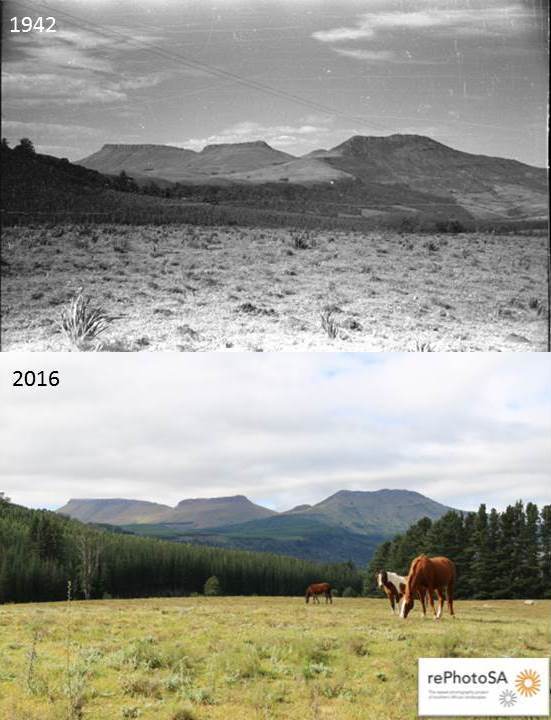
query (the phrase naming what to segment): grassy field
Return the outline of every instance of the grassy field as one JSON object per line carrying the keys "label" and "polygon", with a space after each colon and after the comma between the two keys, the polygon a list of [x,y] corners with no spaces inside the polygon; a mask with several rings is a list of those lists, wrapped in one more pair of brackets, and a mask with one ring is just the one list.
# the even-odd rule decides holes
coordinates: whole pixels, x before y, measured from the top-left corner
{"label": "grassy field", "polygon": [[[414,351],[422,348],[437,351],[538,351],[546,349],[546,237],[541,234],[511,235],[469,234],[447,235],[403,235],[393,232],[298,231],[279,229],[208,228],[188,225],[144,226],[62,226],[9,228],[4,231],[2,262],[2,325],[4,350],[68,350],[72,347],[60,327],[60,315],[79,287],[109,315],[109,326],[103,337],[104,350],[271,350]],[[326,310],[325,328],[320,314]]]}
{"label": "grassy field", "polygon": [[147,720],[245,720],[279,718],[342,720],[402,720],[416,717],[416,661],[419,656],[546,656],[550,650],[549,600],[527,605],[520,601],[458,601],[455,621],[447,615],[439,622],[421,617],[417,608],[405,622],[390,614],[386,600],[336,598],[333,605],[305,605],[303,598],[195,598],[186,598],[10,605],[0,607],[0,716],[9,720],[110,720],[132,718]]}

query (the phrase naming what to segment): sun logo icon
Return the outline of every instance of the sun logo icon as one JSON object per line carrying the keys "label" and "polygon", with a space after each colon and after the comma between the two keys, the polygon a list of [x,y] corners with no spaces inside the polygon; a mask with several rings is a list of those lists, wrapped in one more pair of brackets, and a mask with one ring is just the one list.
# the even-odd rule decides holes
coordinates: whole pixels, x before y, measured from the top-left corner
{"label": "sun logo icon", "polygon": [[526,697],[530,697],[536,695],[539,691],[541,687],[541,682],[539,674],[533,670],[524,670],[519,673],[516,678],[515,683],[517,691],[522,695]]}
{"label": "sun logo icon", "polygon": [[502,706],[507,707],[513,707],[517,701],[517,696],[514,691],[510,690],[504,690],[499,696],[499,701]]}

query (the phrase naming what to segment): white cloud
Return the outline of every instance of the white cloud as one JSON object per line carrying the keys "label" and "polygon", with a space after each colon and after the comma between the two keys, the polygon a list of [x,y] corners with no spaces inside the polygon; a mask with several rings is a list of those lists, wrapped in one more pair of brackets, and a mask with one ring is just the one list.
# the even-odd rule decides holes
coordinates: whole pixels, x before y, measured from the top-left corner
{"label": "white cloud", "polygon": [[[355,26],[341,27],[313,32],[313,37],[320,41],[330,43],[367,38],[373,38],[381,31],[392,29],[413,29],[442,27],[451,28],[456,32],[470,29],[477,33],[492,30],[497,28],[514,33],[518,28],[514,21],[524,21],[532,15],[527,8],[518,3],[501,3],[497,6],[493,3],[483,3],[479,6],[465,3],[463,7],[457,7],[457,3],[446,2],[434,3],[427,9],[404,9],[404,4],[400,3],[398,10],[380,10],[364,13],[358,17]],[[408,5],[415,7],[414,3]]]}
{"label": "white cloud", "polygon": [[245,142],[261,140],[279,147],[291,147],[306,140],[310,143],[321,142],[323,137],[330,132],[329,122],[326,118],[325,123],[319,120],[314,124],[306,118],[303,124],[293,125],[267,125],[250,121],[238,122],[219,133],[199,138],[191,138],[184,142],[179,142],[175,144],[198,150],[209,144],[215,144]]}
{"label": "white cloud", "polygon": [[341,55],[357,59],[377,62],[384,61],[397,61],[397,55],[393,51],[379,50],[345,49],[347,48],[335,48],[335,52]]}
{"label": "white cloud", "polygon": [[47,355],[19,356],[17,365],[59,369],[62,381],[54,393],[16,393],[9,383],[13,361],[9,354],[0,355],[2,373],[0,430],[3,438],[0,487],[17,502],[32,505],[61,505],[70,497],[132,497],[174,504],[185,497],[242,493],[283,510],[300,502],[315,502],[342,488],[371,490],[387,487],[415,489],[445,503],[468,509],[481,501],[501,507],[517,499],[551,502],[549,470],[551,463],[551,389],[548,355],[420,354],[352,355],[278,353],[271,354],[208,354],[202,355],[158,354],[76,356]]}

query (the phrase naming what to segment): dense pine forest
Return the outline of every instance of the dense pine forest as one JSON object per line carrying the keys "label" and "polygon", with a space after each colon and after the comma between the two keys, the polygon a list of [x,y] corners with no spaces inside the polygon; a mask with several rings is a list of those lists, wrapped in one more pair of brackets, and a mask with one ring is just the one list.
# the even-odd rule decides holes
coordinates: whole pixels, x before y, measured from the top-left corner
{"label": "dense pine forest", "polygon": [[478,599],[523,598],[551,598],[551,505],[544,506],[540,511],[535,504],[518,502],[500,513],[493,508],[489,513],[483,503],[477,513],[450,512],[435,522],[426,517],[410,527],[407,532],[379,546],[370,564],[368,575],[367,592],[375,594],[374,577],[380,568],[406,575],[412,559],[419,554],[444,555],[454,560],[457,567],[456,597]]}
{"label": "dense pine forest", "polygon": [[347,589],[360,592],[362,578],[352,564],[323,565],[276,555],[197,546],[139,537],[119,531],[92,527],[49,511],[32,510],[9,503],[0,492],[0,603],[63,600],[67,595],[68,581],[71,581],[72,596],[76,598],[119,598],[182,595],[204,592],[210,578],[216,577],[220,592],[230,595],[302,595],[307,585],[321,579],[329,581],[340,591]]}

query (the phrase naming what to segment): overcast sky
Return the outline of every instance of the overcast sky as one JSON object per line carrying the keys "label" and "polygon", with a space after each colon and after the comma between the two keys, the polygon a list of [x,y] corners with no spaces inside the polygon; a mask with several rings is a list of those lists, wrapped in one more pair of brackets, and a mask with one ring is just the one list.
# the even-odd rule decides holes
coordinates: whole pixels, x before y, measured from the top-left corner
{"label": "overcast sky", "polygon": [[[0,354],[0,434],[2,441],[0,488],[16,502],[31,507],[59,507],[72,497],[123,497],[156,501],[173,505],[184,498],[244,494],[255,501],[281,511],[300,503],[314,503],[341,489],[374,490],[385,488],[404,488],[419,491],[441,502],[467,510],[482,502],[501,508],[517,499],[551,503],[551,366],[549,354],[430,354],[332,354],[328,353],[226,354],[5,354]],[[58,369],[62,380],[57,388],[12,388],[11,371],[16,368]]]}
{"label": "overcast sky", "polygon": [[[47,3],[29,1],[4,3],[3,132],[12,142],[28,135],[41,151],[76,160],[100,148],[103,143],[159,143],[201,149],[205,144],[263,139],[275,147],[296,154],[334,146],[354,134],[416,133],[426,135],[464,151],[510,157],[541,166],[546,165],[547,63],[545,0],[163,0],[53,0]],[[55,16],[57,33],[9,33],[11,16]]]}

